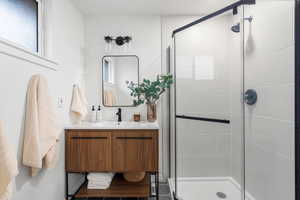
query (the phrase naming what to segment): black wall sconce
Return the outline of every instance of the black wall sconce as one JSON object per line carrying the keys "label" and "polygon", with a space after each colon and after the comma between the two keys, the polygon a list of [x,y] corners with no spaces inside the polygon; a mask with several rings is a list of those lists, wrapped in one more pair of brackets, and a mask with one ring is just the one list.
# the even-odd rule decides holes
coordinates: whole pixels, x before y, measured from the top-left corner
{"label": "black wall sconce", "polygon": [[108,44],[112,43],[114,40],[115,42],[118,46],[122,46],[127,43],[128,43],[133,39],[129,36],[119,36],[115,38],[114,38],[111,36],[105,36],[104,39]]}

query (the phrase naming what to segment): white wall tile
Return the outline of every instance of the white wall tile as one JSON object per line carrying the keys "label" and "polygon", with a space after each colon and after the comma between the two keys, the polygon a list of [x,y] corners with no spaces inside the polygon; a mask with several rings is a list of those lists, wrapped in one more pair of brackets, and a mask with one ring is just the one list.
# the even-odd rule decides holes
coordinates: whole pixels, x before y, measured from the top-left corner
{"label": "white wall tile", "polygon": [[245,128],[246,152],[246,190],[258,200],[294,200],[294,194],[294,117],[294,10],[294,1],[265,1],[259,0],[255,6],[246,6],[245,11],[246,17],[252,15],[253,19],[252,23],[245,22],[245,54],[245,89],[252,88],[258,92],[258,100],[256,105],[252,106],[246,106]]}
{"label": "white wall tile", "polygon": [[246,84],[246,89],[250,88],[256,90],[258,97],[257,103],[253,106],[246,106],[246,109],[248,112],[258,116],[266,117],[275,119],[291,121],[294,119],[294,85],[290,84],[282,85],[270,85],[266,86],[252,85],[252,81],[248,81]]}
{"label": "white wall tile", "polygon": [[276,85],[281,84],[289,84],[293,83],[294,79],[293,75],[294,73],[294,59],[291,59],[291,56],[294,56],[294,50],[295,52],[294,44],[290,46],[286,47],[277,51],[271,51],[257,52],[253,55],[251,57],[247,57],[247,62],[245,68],[246,75],[245,77],[246,81],[250,81],[251,84],[264,85],[268,85],[272,84]]}
{"label": "white wall tile", "polygon": [[249,130],[248,135],[255,145],[261,149],[267,152],[271,152],[277,155],[281,155],[287,159],[293,160],[293,147],[294,123],[286,121],[282,121],[274,119],[255,116],[249,117],[251,116],[246,115],[246,118],[251,118],[251,126]]}

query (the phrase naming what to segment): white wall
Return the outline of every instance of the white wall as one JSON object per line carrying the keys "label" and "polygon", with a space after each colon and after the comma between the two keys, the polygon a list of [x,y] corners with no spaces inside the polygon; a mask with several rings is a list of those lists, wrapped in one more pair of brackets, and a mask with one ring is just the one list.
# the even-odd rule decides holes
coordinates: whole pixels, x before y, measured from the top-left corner
{"label": "white wall", "polygon": [[[161,42],[160,31],[160,18],[150,16],[146,17],[122,16],[87,16],[85,20],[86,42],[86,84],[88,100],[91,105],[95,105],[102,104],[101,77],[102,79],[101,69],[102,65],[101,60],[104,55],[138,55],[140,62],[140,79],[147,78],[154,79],[161,71],[161,53],[160,46]],[[105,52],[105,45],[104,36],[109,35],[114,36],[127,35],[134,37],[131,45],[131,49],[125,52],[117,49],[110,52]],[[143,110],[143,106],[131,109],[124,108],[124,114],[123,116],[124,120],[132,120],[132,114],[134,111],[141,110],[143,114],[142,118],[144,121],[146,116]],[[114,109],[108,108],[108,112],[114,112]],[[113,120],[117,118],[115,115],[114,118],[109,118]]]}
{"label": "white wall", "polygon": [[[25,104],[27,85],[31,76],[38,73],[42,74],[47,78],[53,103],[56,109],[58,117],[58,121],[63,125],[69,121],[68,113],[72,90],[73,83],[79,83],[81,79],[83,63],[81,48],[84,44],[83,25],[83,19],[81,15],[69,0],[53,0],[52,5],[52,11],[56,11],[50,14],[51,18],[48,22],[52,21],[47,37],[53,39],[46,41],[50,44],[47,49],[48,53],[53,59],[59,63],[59,71],[52,71],[35,64],[22,60],[17,59],[0,53],[0,82],[1,80],[0,89],[1,94],[0,103],[0,120],[3,121],[5,133],[17,154],[20,174],[17,177],[14,185],[15,189],[13,200],[25,199],[38,200],[42,199],[47,200],[60,200],[64,199],[65,186],[64,161],[64,138],[62,134],[61,139],[60,159],[56,167],[51,170],[44,170],[36,177],[32,178],[28,176],[28,169],[22,166],[21,163],[23,136],[23,132],[25,109]],[[63,108],[58,109],[56,105],[59,97],[63,97],[64,103]]]}
{"label": "white wall", "polygon": [[245,89],[251,88],[256,90],[258,94],[258,103],[254,106],[246,106],[245,116],[246,130],[246,189],[254,196],[256,200],[294,200],[294,177],[295,179],[294,169],[294,66],[294,1],[290,0],[276,1],[268,1],[258,0],[256,6],[250,6],[245,8],[245,17],[252,15],[254,19],[252,23],[245,22]]}
{"label": "white wall", "polygon": [[[136,55],[139,57],[140,65],[140,80],[147,78],[154,80],[157,74],[161,74],[161,21],[159,16],[88,16],[85,18],[86,46],[85,53],[86,51],[86,85],[88,101],[92,105],[102,105],[101,76],[101,60],[104,55]],[[119,49],[106,52],[104,37],[108,35],[115,37],[118,36],[132,36],[131,49],[125,52]],[[132,121],[132,119],[134,112],[141,112],[142,120],[146,120],[146,111],[145,106],[141,106],[134,108],[122,108],[122,119]],[[117,108],[105,108],[102,109],[104,120],[117,120],[117,116],[114,114],[117,112]],[[160,170],[164,161],[161,155],[162,143],[161,144],[163,134],[160,130]],[[160,105],[159,103],[158,116],[158,120],[161,124],[161,113]]]}

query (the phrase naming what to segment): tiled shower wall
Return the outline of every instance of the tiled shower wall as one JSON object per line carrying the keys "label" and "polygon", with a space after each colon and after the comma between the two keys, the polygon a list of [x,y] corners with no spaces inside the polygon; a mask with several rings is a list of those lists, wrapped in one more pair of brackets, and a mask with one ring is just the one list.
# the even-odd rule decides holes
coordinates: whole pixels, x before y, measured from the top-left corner
{"label": "tiled shower wall", "polygon": [[254,106],[246,106],[245,111],[245,125],[246,153],[245,157],[246,161],[246,190],[257,200],[294,200],[294,93],[294,0],[270,1],[258,0],[254,6],[245,6],[245,17],[253,16],[253,23],[245,22],[245,89],[251,88],[256,90],[258,94],[258,103]]}

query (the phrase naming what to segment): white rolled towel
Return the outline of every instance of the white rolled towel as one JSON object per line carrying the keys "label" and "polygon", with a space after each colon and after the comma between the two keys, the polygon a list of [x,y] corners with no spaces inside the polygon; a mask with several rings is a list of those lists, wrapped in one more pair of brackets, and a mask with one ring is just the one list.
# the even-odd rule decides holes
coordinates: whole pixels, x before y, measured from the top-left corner
{"label": "white rolled towel", "polygon": [[106,185],[111,183],[113,181],[109,180],[105,181],[99,180],[101,181],[95,180],[89,180],[89,182],[93,184]]}
{"label": "white rolled towel", "polygon": [[110,187],[111,183],[112,182],[102,183],[97,183],[89,181],[88,184],[88,189],[108,189]]}
{"label": "white rolled towel", "polygon": [[88,184],[88,189],[95,189],[104,190],[109,188],[111,186],[109,185],[96,185]]}
{"label": "white rolled towel", "polygon": [[108,189],[110,186],[112,181],[115,174],[116,173],[90,173],[87,178],[88,180],[88,189]]}
{"label": "white rolled towel", "polygon": [[108,173],[89,173],[87,178],[89,179],[87,180],[94,180],[111,181],[113,178],[115,174],[116,173],[112,173],[110,172]]}

